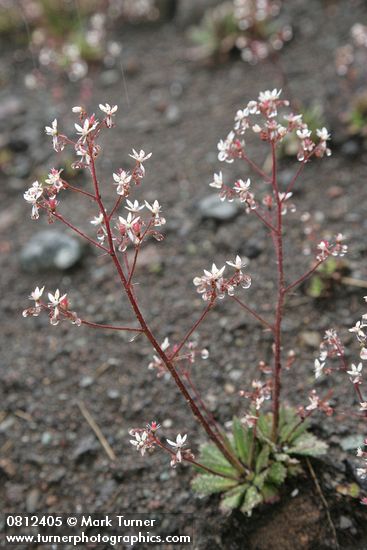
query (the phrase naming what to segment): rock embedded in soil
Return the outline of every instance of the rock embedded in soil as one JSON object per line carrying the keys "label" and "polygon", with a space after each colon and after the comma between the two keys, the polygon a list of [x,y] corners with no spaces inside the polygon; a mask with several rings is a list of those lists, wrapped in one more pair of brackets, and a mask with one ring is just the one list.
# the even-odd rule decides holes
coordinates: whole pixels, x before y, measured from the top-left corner
{"label": "rock embedded in soil", "polygon": [[223,201],[222,202],[217,195],[213,194],[203,198],[199,201],[198,208],[201,215],[202,219],[212,219],[218,221],[229,221],[233,219],[238,213],[238,208],[236,204]]}
{"label": "rock embedded in soil", "polygon": [[48,229],[36,232],[24,247],[21,252],[20,259],[22,267],[26,272],[40,272],[46,269],[57,270],[63,271],[69,269],[78,263],[81,259],[83,255],[83,248],[81,244],[77,239],[59,231],[54,229]]}

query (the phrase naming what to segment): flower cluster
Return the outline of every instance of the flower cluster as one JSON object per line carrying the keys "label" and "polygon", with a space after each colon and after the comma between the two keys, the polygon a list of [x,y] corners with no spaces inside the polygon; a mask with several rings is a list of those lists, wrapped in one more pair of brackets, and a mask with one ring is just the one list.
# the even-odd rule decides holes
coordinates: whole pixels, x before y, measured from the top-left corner
{"label": "flower cluster", "polygon": [[[141,205],[136,199],[133,203],[127,199],[125,208],[128,212],[126,218],[119,216],[116,225],[117,234],[116,239],[118,246],[118,250],[124,252],[130,241],[136,247],[142,243],[143,239],[150,235],[154,236],[157,240],[161,240],[163,236],[153,228],[163,226],[167,222],[161,215],[161,207],[157,199],[151,204],[146,201]],[[145,208],[150,212],[150,216],[144,220],[141,215],[136,215]],[[103,232],[99,238],[101,239]],[[103,225],[103,218],[101,222]]]}
{"label": "flower cluster", "polygon": [[[265,91],[260,93],[257,101],[252,100],[242,109],[238,110],[235,117],[234,130],[230,132],[225,140],[221,140],[218,144],[218,160],[231,163],[236,158],[244,157],[244,143],[241,139],[249,128],[256,134],[258,134],[261,140],[275,144],[282,141],[287,134],[295,134],[299,141],[299,145],[297,157],[299,161],[305,162],[313,155],[320,158],[331,153],[327,145],[330,136],[326,128],[316,129],[317,144],[312,137],[312,132],[302,119],[302,115],[286,114],[279,118],[278,113],[279,109],[289,105],[288,101],[280,99],[281,90],[274,89]],[[263,120],[256,118],[254,123],[252,119],[260,116]]]}
{"label": "flower cluster", "polygon": [[151,157],[152,153],[147,154],[142,150],[138,153],[134,148],[129,156],[135,160],[136,164],[133,171],[131,172],[120,169],[115,173],[113,173],[113,179],[116,186],[116,190],[117,194],[123,197],[129,196],[132,182],[137,186],[145,175],[145,168],[143,163]]}
{"label": "flower cluster", "polygon": [[323,374],[330,374],[331,370],[329,368],[325,368],[327,358],[342,357],[344,354],[344,348],[340,339],[337,333],[334,329],[325,330],[325,334],[323,340],[320,345],[319,350],[319,357],[315,359],[314,365],[315,377],[317,379]]}
{"label": "flower cluster", "polygon": [[48,292],[48,303],[45,303],[41,300],[45,287],[36,287],[34,291],[30,294],[29,299],[34,302],[34,306],[28,308],[23,311],[23,317],[33,316],[35,317],[39,316],[42,311],[48,312],[50,324],[55,326],[59,324],[60,320],[67,319],[77,326],[81,326],[81,321],[75,312],[70,310],[70,304],[66,294],[61,294],[58,288],[53,294]]}
{"label": "flower cluster", "polygon": [[234,268],[235,272],[231,277],[227,278],[223,276],[226,266],[219,268],[213,263],[211,270],[212,271],[204,270],[204,275],[193,279],[193,283],[197,288],[197,292],[202,295],[203,301],[215,300],[216,298],[223,299],[227,293],[229,297],[234,295],[236,287],[240,286],[245,289],[249,288],[251,284],[251,277],[247,274],[243,273],[242,269],[247,265],[241,258],[240,256],[236,256],[235,260],[226,262],[230,267]]}
{"label": "flower cluster", "polygon": [[[259,411],[265,400],[270,399],[271,395],[271,385],[270,381],[264,382],[257,380],[253,380],[251,385],[253,390],[249,391],[240,390],[240,396],[250,400],[256,411]],[[249,424],[249,417],[244,417],[248,419],[245,423]]]}
{"label": "flower cluster", "polygon": [[194,456],[189,449],[185,449],[187,438],[187,434],[183,435],[179,434],[176,437],[175,441],[169,439],[165,439],[170,447],[168,447],[158,438],[156,434],[160,427],[160,425],[155,422],[153,422],[142,429],[140,428],[130,430],[129,434],[135,438],[130,440],[130,442],[143,457],[147,451],[151,451],[157,446],[169,453],[171,459],[170,464],[173,468],[184,460],[192,460]]}
{"label": "flower cluster", "polygon": [[333,413],[333,409],[330,405],[328,399],[322,398],[317,394],[316,390],[311,390],[309,397],[309,404],[305,408],[301,407],[298,408],[298,412],[301,418],[306,418],[312,411],[318,410],[324,412],[327,416],[331,416]]}
{"label": "flower cluster", "polygon": [[327,240],[323,240],[317,245],[318,253],[316,257],[317,261],[321,262],[326,260],[330,255],[336,257],[343,257],[347,253],[348,249],[347,245],[343,244],[345,237],[340,233],[335,236],[335,242],[331,243]]}

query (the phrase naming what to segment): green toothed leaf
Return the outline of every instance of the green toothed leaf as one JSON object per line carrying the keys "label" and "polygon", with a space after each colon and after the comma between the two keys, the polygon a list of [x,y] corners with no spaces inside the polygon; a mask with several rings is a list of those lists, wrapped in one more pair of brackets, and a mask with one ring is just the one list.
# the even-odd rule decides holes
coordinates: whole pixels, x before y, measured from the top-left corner
{"label": "green toothed leaf", "polygon": [[237,417],[233,417],[233,422],[232,431],[233,429],[234,442],[236,453],[240,460],[245,464],[247,464],[249,457],[251,444],[252,434],[252,430],[246,429],[243,427],[240,421]]}
{"label": "green toothed leaf", "polygon": [[200,449],[200,462],[204,465],[213,470],[219,473],[226,475],[236,475],[237,472],[233,466],[226,459],[215,445],[210,443],[203,445]]}
{"label": "green toothed leaf", "polygon": [[240,507],[244,499],[245,493],[249,486],[248,484],[243,484],[239,486],[226,492],[223,497],[220,504],[220,509],[223,511],[229,511]]}
{"label": "green toothed leaf", "polygon": [[253,509],[264,500],[262,496],[255,487],[251,486],[246,492],[244,502],[241,507],[241,511],[246,514],[251,515]]}
{"label": "green toothed leaf", "polygon": [[262,449],[258,456],[257,456],[255,468],[256,473],[258,473],[268,466],[269,460],[270,449],[268,445],[265,445]]}
{"label": "green toothed leaf", "polygon": [[292,442],[292,446],[286,450],[289,455],[315,456],[315,457],[326,454],[328,447],[326,443],[318,439],[314,434],[310,433],[304,433]]}
{"label": "green toothed leaf", "polygon": [[268,471],[267,480],[268,481],[273,484],[277,485],[281,485],[285,480],[287,475],[287,469],[282,463],[278,462],[274,462],[271,466]]}
{"label": "green toothed leaf", "polygon": [[264,501],[265,502],[271,502],[275,500],[279,495],[279,492],[277,487],[276,486],[269,483],[265,483],[261,491]]}
{"label": "green toothed leaf", "polygon": [[209,495],[215,493],[220,493],[232,488],[238,484],[238,481],[209,474],[199,474],[192,480],[191,484],[194,491],[202,495]]}

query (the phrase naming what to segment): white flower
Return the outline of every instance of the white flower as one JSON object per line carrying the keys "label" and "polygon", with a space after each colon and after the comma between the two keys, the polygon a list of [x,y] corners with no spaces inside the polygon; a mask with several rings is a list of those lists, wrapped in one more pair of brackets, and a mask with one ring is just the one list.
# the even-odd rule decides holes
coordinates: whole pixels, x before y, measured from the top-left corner
{"label": "white flower", "polygon": [[165,351],[169,348],[170,344],[168,337],[166,337],[162,343],[161,345],[161,349],[164,351]]}
{"label": "white flower", "polygon": [[248,103],[247,108],[250,114],[258,114],[259,112],[258,107],[258,103],[255,101],[253,100]]}
{"label": "white flower", "polygon": [[83,124],[83,126],[78,125],[80,124],[75,124],[75,129],[77,130],[77,134],[81,136],[80,137],[79,139],[84,143],[89,133],[93,131],[97,126],[97,123],[90,124],[90,119],[86,118]]}
{"label": "white flower", "polygon": [[24,199],[31,204],[35,204],[39,197],[42,195],[43,191],[42,184],[41,185],[38,181],[34,181],[36,182],[33,182],[31,187],[24,193]]}
{"label": "white flower", "polygon": [[287,200],[293,196],[293,193],[291,192],[287,193],[279,192],[278,195],[280,201],[282,202]]}
{"label": "white flower", "polygon": [[135,160],[140,163],[144,162],[144,161],[149,159],[152,155],[152,153],[150,153],[146,154],[143,149],[142,151],[141,149],[139,153],[134,149],[132,149],[133,153],[128,155]]}
{"label": "white flower", "polygon": [[312,132],[306,127],[306,128],[299,129],[296,133],[299,138],[299,139],[304,140],[310,137]]}
{"label": "white flower", "polygon": [[358,410],[363,411],[367,411],[367,402],[360,402],[360,409]]}
{"label": "white flower", "polygon": [[213,263],[212,266],[211,271],[205,270],[204,268],[204,273],[209,280],[214,281],[218,280],[223,274],[226,268],[226,266],[221,267],[223,268],[218,269],[216,265],[216,264]]}
{"label": "white flower", "polygon": [[363,339],[366,337],[365,332],[361,329],[366,328],[366,325],[358,321],[355,326],[349,329],[349,332],[356,333],[357,337]]}
{"label": "white flower", "polygon": [[363,360],[367,360],[367,348],[365,347],[364,346],[361,350],[360,354],[360,358]]}
{"label": "white flower", "polygon": [[117,187],[116,191],[118,195],[124,196],[128,193],[130,181],[131,181],[132,177],[128,172],[121,170],[118,172],[113,174],[114,184],[118,186]]}
{"label": "white flower", "polygon": [[23,195],[24,198],[28,203],[32,205],[32,209],[31,218],[34,219],[38,219],[39,217],[37,202],[42,195],[43,191],[42,185],[38,181],[34,181],[32,185]]}
{"label": "white flower", "polygon": [[322,375],[324,366],[325,366],[325,362],[321,362],[320,360],[316,358],[314,364],[315,375],[315,379],[319,378]]}
{"label": "white flower", "polygon": [[187,433],[183,436],[180,435],[182,434],[178,434],[176,438],[176,441],[172,441],[168,439],[167,440],[168,444],[177,449],[175,459],[171,461],[171,465],[173,466],[177,462],[181,462],[182,458],[181,450],[183,446],[184,446],[187,439]]}
{"label": "white flower", "polygon": [[355,384],[359,384],[361,382],[363,365],[362,366],[362,362],[357,365],[353,364],[351,366],[351,370],[347,371],[347,375],[349,373],[351,382]]}
{"label": "white flower", "polygon": [[218,174],[214,173],[213,180],[213,182],[209,183],[209,186],[214,188],[221,189],[223,185],[223,178],[221,170]]}
{"label": "white flower", "polygon": [[56,307],[66,298],[67,294],[60,296],[60,292],[59,289],[57,289],[54,294],[48,293],[49,303],[50,301],[49,305],[52,307]]}
{"label": "white flower", "polygon": [[100,215],[94,217],[90,222],[91,224],[96,226],[102,224],[104,220],[104,217],[102,213],[98,214]]}
{"label": "white flower", "polygon": [[273,101],[279,98],[281,94],[282,90],[273,89],[272,91],[268,90],[259,93],[259,102]]}
{"label": "white flower", "polygon": [[53,141],[53,147],[56,152],[63,149],[64,145],[63,144],[59,144],[58,139],[58,128],[57,119],[54,119],[51,124],[51,128],[50,126],[46,126],[45,129],[46,134],[52,137]]}
{"label": "white flower", "polygon": [[104,112],[106,115],[110,116],[115,114],[118,109],[118,106],[116,105],[115,104],[112,108],[108,103],[104,104],[106,105],[100,104],[99,105],[100,110]]}
{"label": "white flower", "polygon": [[145,430],[141,433],[137,432],[134,433],[135,439],[136,440],[130,440],[131,444],[136,447],[136,450],[140,452],[143,457],[145,453],[148,434]]}
{"label": "white flower", "polygon": [[309,398],[310,403],[306,408],[306,410],[315,410],[318,408],[319,404],[319,397],[316,395],[310,395]]}
{"label": "white flower", "polygon": [[243,261],[239,255],[237,255],[234,261],[226,261],[226,264],[230,266],[235,268],[237,270],[241,270],[241,268],[246,266],[246,262],[243,262]]}
{"label": "white flower", "polygon": [[220,140],[217,145],[218,151],[219,151],[218,156],[218,160],[221,161],[225,161],[228,163],[232,163],[234,159],[229,157],[229,155],[235,136],[235,134],[232,130],[228,135],[226,139],[227,140]]}
{"label": "white flower", "polygon": [[83,107],[79,106],[75,106],[72,108],[72,112],[78,114],[79,114],[84,111]]}
{"label": "white flower", "polygon": [[145,200],[145,205],[152,213],[154,217],[154,225],[157,226],[164,225],[166,222],[166,220],[160,216],[161,207],[158,201],[156,200],[152,203],[154,204],[150,204],[146,201]]}
{"label": "white flower", "polygon": [[126,207],[124,208],[133,213],[136,213],[143,209],[144,209],[145,206],[144,205],[140,205],[138,201],[136,200],[133,202],[127,199],[126,202],[128,206],[124,206]]}
{"label": "white flower", "polygon": [[288,115],[284,115],[283,119],[284,118],[287,121],[293,123],[297,123],[301,121],[303,116],[304,115],[300,114],[296,115],[292,113]]}
{"label": "white flower", "polygon": [[257,124],[254,124],[252,127],[253,132],[256,133],[260,133],[262,130],[261,126]]}
{"label": "white flower", "polygon": [[326,141],[330,139],[330,135],[328,131],[324,126],[323,128],[319,129],[316,130],[316,133],[318,137],[319,137],[321,141]]}
{"label": "white flower", "polygon": [[50,126],[46,126],[45,129],[46,134],[52,136],[52,137],[56,137],[58,135],[57,120],[58,119],[54,119],[51,124],[51,128]]}
{"label": "white flower", "polygon": [[140,217],[134,217],[130,211],[126,219],[120,216],[119,215],[119,220],[120,224],[126,228],[128,231],[128,229],[132,229],[134,224],[138,222],[140,219]]}
{"label": "white flower", "polygon": [[118,106],[116,105],[112,107],[107,103],[105,105],[99,104],[99,108],[107,115],[105,119],[106,126],[110,129],[113,125],[113,121],[112,119],[113,115],[117,112]]}
{"label": "white flower", "polygon": [[56,170],[54,167],[49,174],[47,179],[45,179],[45,183],[52,186],[58,190],[62,188],[63,186],[61,178],[61,172],[64,170]]}
{"label": "white flower", "polygon": [[90,163],[91,158],[87,149],[81,145],[78,141],[75,147],[77,156],[79,156],[81,157],[80,162],[89,165]]}
{"label": "white flower", "polygon": [[30,294],[29,298],[30,300],[34,300],[36,302],[36,306],[42,296],[43,292],[45,287],[40,288],[37,286],[34,291]]}
{"label": "white flower", "polygon": [[151,206],[146,200],[145,203],[146,207],[156,216],[158,216],[161,209],[161,207],[158,201],[156,199]]}

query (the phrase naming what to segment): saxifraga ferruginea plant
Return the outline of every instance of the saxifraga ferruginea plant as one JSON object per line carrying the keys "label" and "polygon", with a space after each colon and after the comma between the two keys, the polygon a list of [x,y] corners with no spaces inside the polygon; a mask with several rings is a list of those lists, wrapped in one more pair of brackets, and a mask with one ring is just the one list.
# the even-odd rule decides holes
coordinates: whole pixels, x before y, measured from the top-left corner
{"label": "saxifraga ferruginea plant", "polygon": [[[165,223],[158,200],[141,203],[130,198],[134,188],[141,183],[145,175],[145,164],[152,154],[133,150],[130,157],[136,162],[132,170],[120,169],[106,183],[105,176],[97,175],[97,160],[102,151],[98,141],[102,131],[113,127],[117,106],[99,105],[104,117],[100,121],[81,107],[74,107],[72,111],[79,116],[76,140],[59,132],[56,119],[45,132],[52,137],[54,150],[58,152],[69,146],[73,148],[78,158],[72,167],[84,169],[90,174],[92,186],[89,191],[69,184],[62,176],[62,170],[52,169],[44,183],[34,182],[23,196],[32,207],[32,219],[38,219],[40,212],[45,212],[50,222],[58,220],[110,258],[112,266],[116,271],[137,322],[137,326],[120,326],[96,323],[82,318],[71,310],[67,295],[58,289],[43,300],[44,287],[37,287],[29,297],[35,304],[23,312],[23,316],[37,316],[44,312],[48,314],[52,325],[65,321],[98,329],[121,331],[145,335],[155,352],[148,368],[156,370],[158,377],[169,374],[195,417],[207,434],[209,442],[201,447],[198,459],[187,446],[187,435],[179,433],[173,441],[159,436],[160,426],[155,420],[143,427],[130,430],[132,444],[143,456],[158,448],[168,454],[172,468],[183,462],[191,463],[199,472],[191,485],[200,494],[222,493],[221,508],[226,511],[238,507],[248,515],[259,503],[276,501],[280,487],[287,477],[301,472],[302,456],[316,456],[326,452],[327,446],[308,430],[308,418],[317,411],[332,415],[333,409],[329,403],[330,393],[322,397],[314,389],[309,396],[309,405],[295,409],[285,406],[282,401],[281,384],[284,369],[295,368],[296,354],[292,349],[285,353],[282,325],[285,301],[294,289],[309,277],[331,256],[343,256],[347,250],[340,233],[331,241],[323,240],[317,244],[313,263],[308,271],[293,281],[288,281],[285,269],[286,251],[284,239],[284,222],[287,212],[295,212],[295,207],[291,200],[293,190],[305,167],[312,160],[331,155],[327,143],[330,137],[326,128],[318,129],[314,137],[302,119],[302,115],[291,113],[288,101],[280,99],[280,90],[261,92],[257,101],[250,101],[244,109],[237,111],[233,130],[218,145],[220,161],[231,163],[236,160],[248,165],[258,181],[254,186],[249,179],[238,179],[231,185],[224,184],[222,172],[216,173],[210,186],[218,190],[221,200],[238,201],[247,214],[255,216],[270,234],[276,256],[277,278],[274,317],[269,320],[249,306],[241,294],[251,286],[251,278],[245,270],[247,260],[239,256],[220,267],[214,265],[192,281],[206,304],[203,310],[181,341],[172,345],[167,338],[162,341],[152,330],[139,304],[134,284],[140,252],[145,242],[152,237],[160,241],[164,238],[160,230]],[[230,299],[272,334],[273,365],[259,361],[259,376],[241,396],[249,400],[249,406],[242,416],[233,418],[231,435],[227,433],[208,409],[192,378],[192,366],[198,358],[208,359],[208,350],[199,348],[193,336],[214,307],[219,307],[223,298]],[[320,347],[320,355],[315,361],[315,378],[338,369],[345,371],[349,376],[360,404],[360,416],[367,415],[367,405],[360,388],[362,380],[362,364],[348,366],[340,339],[334,329],[328,330]],[[93,205],[92,234],[86,233],[65,217],[59,204],[63,192],[76,192]],[[285,187],[279,179],[277,149],[288,134],[293,134],[299,139],[298,166],[291,181]],[[250,130],[270,149],[272,167],[269,174],[248,157],[243,135]],[[350,330],[355,333],[361,345],[361,360],[367,359],[366,337],[367,315]],[[104,186],[115,184],[117,196],[114,204],[108,205],[102,195]],[[326,359],[338,359],[337,367],[326,366]],[[367,453],[358,448],[357,455],[366,460]],[[360,475],[367,476],[367,469],[360,468]]]}

